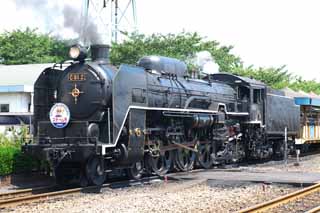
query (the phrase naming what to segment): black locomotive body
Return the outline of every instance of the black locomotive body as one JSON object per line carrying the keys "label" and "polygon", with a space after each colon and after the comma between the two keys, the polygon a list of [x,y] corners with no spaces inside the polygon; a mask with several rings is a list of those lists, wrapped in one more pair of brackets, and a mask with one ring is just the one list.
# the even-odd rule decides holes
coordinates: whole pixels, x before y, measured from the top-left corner
{"label": "black locomotive body", "polygon": [[[62,183],[76,177],[85,185],[89,183],[98,185],[103,183],[106,178],[106,174],[114,169],[125,169],[132,178],[139,178],[143,171],[154,172],[161,175],[173,168],[184,171],[192,169],[196,163],[205,168],[209,168],[215,163],[235,162],[245,158],[265,158],[282,153],[284,135],[282,129],[287,126],[290,139],[294,140],[297,130],[296,120],[299,116],[299,112],[292,100],[269,89],[261,82],[224,73],[211,75],[202,80],[188,78],[186,64],[176,59],[156,56],[150,56],[140,59],[137,66],[123,65],[117,70],[108,64],[108,47],[102,45],[92,46],[92,62],[85,62],[83,58],[76,61],[64,69],[48,68],[39,77],[34,88],[34,144],[29,144],[24,147],[25,151],[50,162],[58,181]],[[65,126],[59,126],[54,123],[60,119]],[[60,118],[62,114],[68,116],[69,120]],[[284,110],[291,113],[282,113]]]}
{"label": "black locomotive body", "polygon": [[294,143],[299,131],[300,115],[300,107],[296,105],[293,98],[285,95],[283,91],[271,89],[261,82],[245,77],[236,76],[224,73],[209,76],[208,79],[220,81],[232,85],[237,92],[239,99],[249,104],[245,106],[247,112],[249,113],[249,119],[245,122],[241,124],[243,131],[246,150],[246,155],[250,158],[261,159],[276,156],[281,157],[284,153],[284,146],[285,128],[287,132],[289,148],[289,152],[294,149]]}

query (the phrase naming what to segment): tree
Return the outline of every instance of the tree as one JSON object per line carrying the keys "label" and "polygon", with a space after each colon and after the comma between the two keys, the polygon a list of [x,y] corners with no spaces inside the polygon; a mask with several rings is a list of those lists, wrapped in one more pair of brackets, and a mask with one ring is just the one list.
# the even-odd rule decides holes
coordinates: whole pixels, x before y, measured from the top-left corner
{"label": "tree", "polygon": [[183,32],[176,35],[172,34],[165,35],[159,34],[153,34],[150,36],[139,34],[133,34],[126,40],[122,43],[119,44],[113,43],[110,56],[111,63],[115,65],[120,65],[121,63],[134,64],[142,57],[148,55],[159,55],[177,58],[187,62],[190,68],[192,67],[192,64],[188,62],[198,52],[205,50],[209,51],[214,57],[219,66],[222,71],[227,71],[238,65],[240,62],[240,58],[230,53],[232,46],[222,46],[216,41],[207,41],[202,37],[196,33],[191,33]]}
{"label": "tree", "polygon": [[241,61],[241,59],[231,53],[233,46],[221,46],[216,40],[207,40],[196,33],[189,33],[183,32],[176,35],[172,34],[165,35],[159,34],[154,34],[150,36],[139,34],[134,34],[130,36],[123,43],[117,44],[113,43],[110,56],[111,63],[115,65],[119,65],[122,63],[135,64],[138,60],[140,58],[146,55],[160,55],[177,58],[187,62],[189,70],[195,69],[191,59],[194,58],[196,53],[204,50],[209,51],[219,65],[222,72],[229,72],[237,75],[250,77],[261,81],[274,88],[283,88],[287,86],[291,80],[291,76],[285,68],[285,66],[277,68],[272,67],[268,68],[254,68],[253,66],[245,67]]}
{"label": "tree", "polygon": [[272,87],[276,89],[280,89],[284,88],[288,86],[292,80],[292,75],[286,70],[286,66],[282,66],[278,68],[271,67],[267,68],[260,67],[255,69],[252,65],[248,67],[245,67],[242,65],[231,70],[231,74],[232,73],[236,75],[249,77],[254,79],[259,80]]}
{"label": "tree", "polygon": [[[209,51],[219,65],[222,72],[229,72],[237,75],[250,77],[261,81],[274,88],[278,89],[289,87],[295,90],[302,90],[306,92],[314,92],[320,95],[320,84],[314,80],[310,81],[302,80],[302,77],[293,77],[284,66],[276,68],[275,67],[263,68],[262,67],[256,68],[252,66],[245,67],[240,58],[231,53],[233,46],[224,46],[214,40],[209,40],[196,33],[182,32],[178,34],[155,34],[148,36],[141,34],[132,34],[122,43],[117,44],[113,43],[111,48],[110,59],[111,63],[117,66],[123,63],[134,64],[142,57],[148,55],[159,55],[177,58],[186,62],[190,71],[195,69],[192,61],[196,53],[204,50]],[[6,32],[0,35],[0,63],[9,64],[20,64],[37,63],[58,62],[67,59],[68,47],[68,41],[37,33],[35,29],[26,28],[25,30],[15,30],[11,32]]]}
{"label": "tree", "polygon": [[67,45],[65,41],[54,38],[47,35],[36,33],[35,29],[26,28],[25,30],[15,30],[11,32],[6,32],[0,35],[0,56],[2,63],[7,64],[19,64],[40,63],[57,62],[67,58]]}
{"label": "tree", "polygon": [[296,91],[297,91],[301,90],[308,93],[313,92],[317,94],[320,94],[320,83],[315,81],[316,80],[304,80],[300,77],[296,77],[295,81],[294,81],[289,85],[289,89],[290,88]]}

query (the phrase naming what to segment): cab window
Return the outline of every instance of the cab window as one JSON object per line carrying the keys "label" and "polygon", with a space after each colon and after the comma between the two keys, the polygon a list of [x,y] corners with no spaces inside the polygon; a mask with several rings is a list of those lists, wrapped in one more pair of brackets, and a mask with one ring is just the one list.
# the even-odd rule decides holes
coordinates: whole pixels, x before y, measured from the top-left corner
{"label": "cab window", "polygon": [[253,92],[253,103],[257,104],[261,103],[261,90],[259,89],[254,89]]}

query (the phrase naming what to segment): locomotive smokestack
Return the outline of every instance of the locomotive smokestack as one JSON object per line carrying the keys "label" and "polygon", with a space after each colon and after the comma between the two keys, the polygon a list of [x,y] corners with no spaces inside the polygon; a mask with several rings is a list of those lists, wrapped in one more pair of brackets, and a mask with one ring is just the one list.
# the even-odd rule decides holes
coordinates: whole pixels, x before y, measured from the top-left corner
{"label": "locomotive smokestack", "polygon": [[109,50],[110,46],[109,45],[101,44],[93,44],[95,45],[91,45],[91,57],[92,61],[100,61],[105,63],[109,63]]}

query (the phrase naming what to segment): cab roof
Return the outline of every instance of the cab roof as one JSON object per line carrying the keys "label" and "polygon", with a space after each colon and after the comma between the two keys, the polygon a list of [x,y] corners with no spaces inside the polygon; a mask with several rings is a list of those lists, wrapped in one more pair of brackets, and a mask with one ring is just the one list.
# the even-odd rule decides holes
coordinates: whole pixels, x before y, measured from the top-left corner
{"label": "cab roof", "polygon": [[[216,73],[209,76],[209,79],[215,81],[219,81],[226,82],[230,84],[240,84],[248,86],[261,87],[266,87],[266,83],[265,85],[263,82],[250,78],[246,77],[238,76],[228,73]],[[205,78],[208,79],[208,77]]]}

